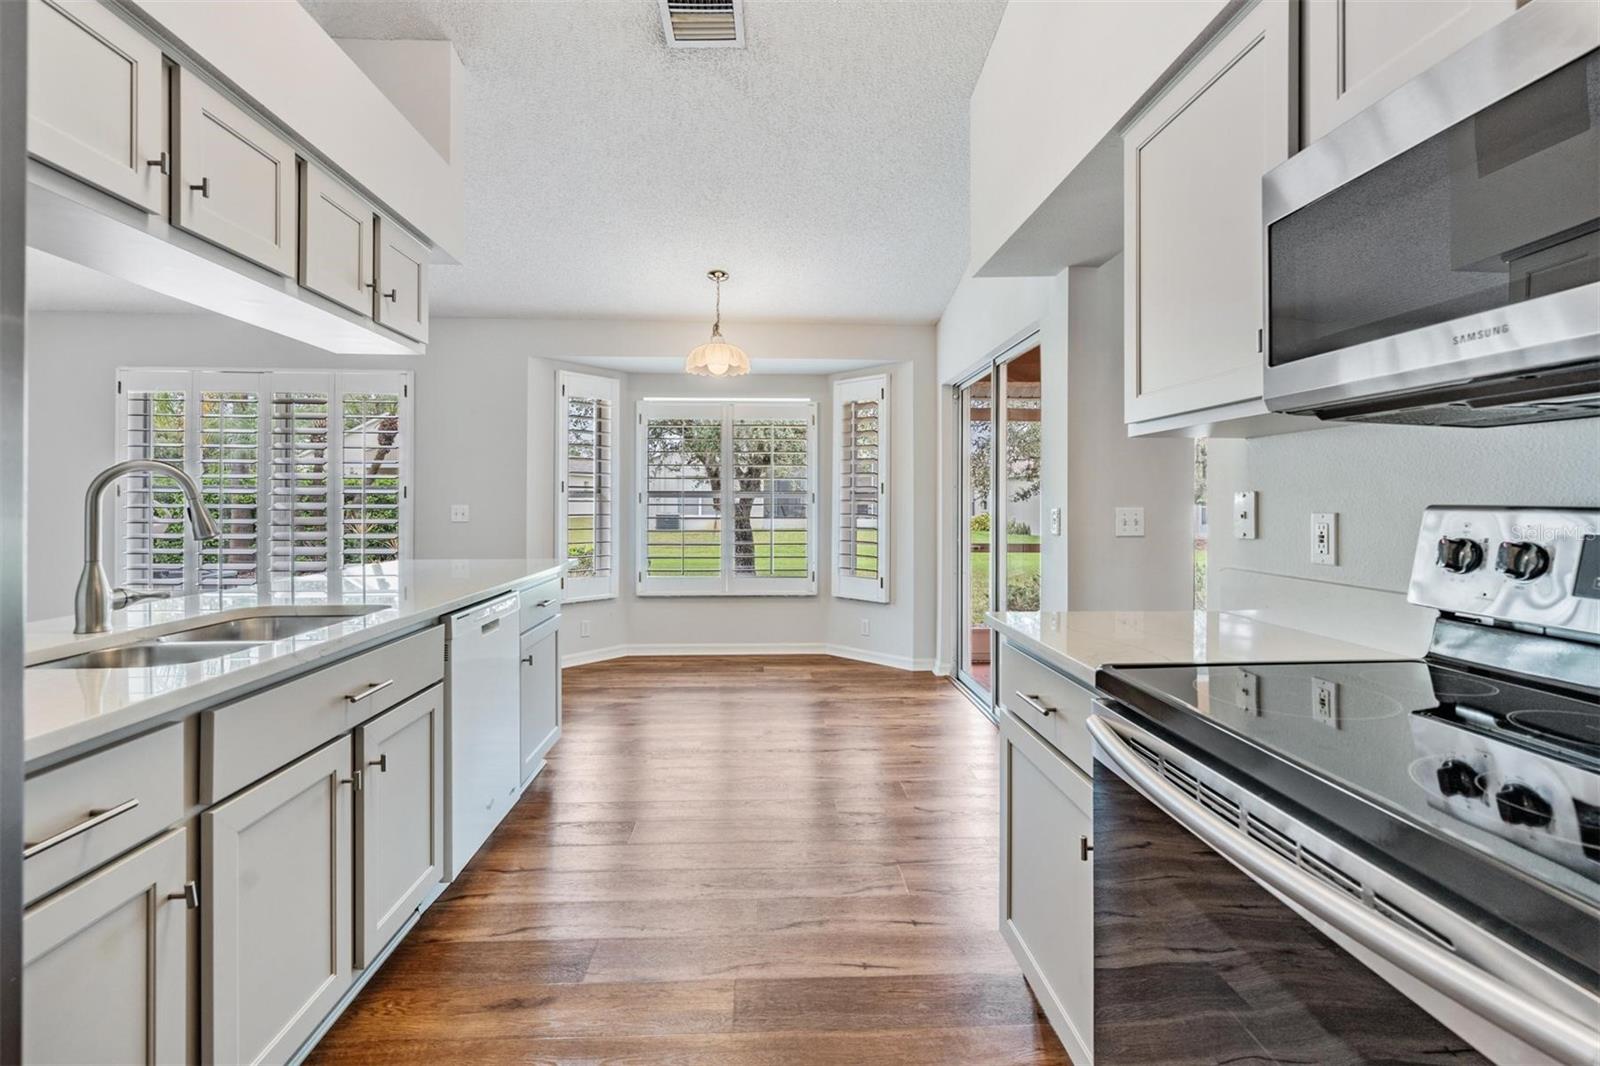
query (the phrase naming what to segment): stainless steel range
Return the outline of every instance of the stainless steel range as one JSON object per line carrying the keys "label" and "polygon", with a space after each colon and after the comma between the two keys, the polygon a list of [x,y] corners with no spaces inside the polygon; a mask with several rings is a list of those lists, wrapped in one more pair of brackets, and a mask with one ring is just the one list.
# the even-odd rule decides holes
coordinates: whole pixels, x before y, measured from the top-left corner
{"label": "stainless steel range", "polygon": [[[1095,739],[1096,1063],[1217,1061],[1238,1054],[1297,1054],[1320,1061],[1600,1062],[1600,510],[1437,508],[1426,511],[1418,539],[1409,599],[1439,612],[1430,649],[1423,661],[1107,668],[1097,682],[1111,697],[1089,724]],[[1197,1027],[1165,1020],[1211,1018]]]}

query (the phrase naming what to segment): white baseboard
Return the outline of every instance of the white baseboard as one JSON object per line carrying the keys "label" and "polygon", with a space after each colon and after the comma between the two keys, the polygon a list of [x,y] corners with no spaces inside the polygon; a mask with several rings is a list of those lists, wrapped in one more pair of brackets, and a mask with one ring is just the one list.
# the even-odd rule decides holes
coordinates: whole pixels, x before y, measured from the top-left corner
{"label": "white baseboard", "polygon": [[887,655],[846,646],[817,643],[805,644],[764,644],[750,643],[728,644],[659,644],[620,645],[568,654],[562,657],[562,669],[626,657],[661,656],[708,657],[773,655],[825,655],[884,666],[911,672],[927,672],[933,669],[932,661]]}

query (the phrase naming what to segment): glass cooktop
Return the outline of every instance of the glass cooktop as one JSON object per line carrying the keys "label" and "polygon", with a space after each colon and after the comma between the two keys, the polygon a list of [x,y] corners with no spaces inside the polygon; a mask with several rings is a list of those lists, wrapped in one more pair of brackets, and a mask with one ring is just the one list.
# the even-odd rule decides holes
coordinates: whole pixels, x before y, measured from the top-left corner
{"label": "glass cooktop", "polygon": [[1591,692],[1562,692],[1428,662],[1344,663],[1119,667],[1101,671],[1100,688],[1203,749],[1209,748],[1202,722],[1428,832],[1487,856],[1524,877],[1584,901],[1600,912],[1600,697]]}

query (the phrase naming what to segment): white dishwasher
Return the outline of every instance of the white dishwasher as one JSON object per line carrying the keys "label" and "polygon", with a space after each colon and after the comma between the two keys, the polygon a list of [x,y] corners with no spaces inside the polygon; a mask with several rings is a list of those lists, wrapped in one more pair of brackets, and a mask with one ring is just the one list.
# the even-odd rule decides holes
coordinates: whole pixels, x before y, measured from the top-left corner
{"label": "white dishwasher", "polygon": [[514,592],[447,617],[446,758],[446,876],[453,881],[505,815],[518,796],[520,776],[519,598]]}

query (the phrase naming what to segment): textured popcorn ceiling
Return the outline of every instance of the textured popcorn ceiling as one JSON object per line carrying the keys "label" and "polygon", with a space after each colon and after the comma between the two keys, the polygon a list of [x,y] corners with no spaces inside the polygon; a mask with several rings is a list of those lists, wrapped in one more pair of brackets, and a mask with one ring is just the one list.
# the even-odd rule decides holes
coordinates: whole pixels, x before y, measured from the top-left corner
{"label": "textured popcorn ceiling", "polygon": [[465,143],[467,236],[461,265],[436,269],[432,291],[435,315],[709,316],[713,292],[703,275],[712,266],[731,271],[723,302],[730,326],[741,318],[933,321],[961,278],[967,258],[968,100],[1004,6],[1003,0],[903,3],[886,0],[746,0],[748,48],[679,50],[665,48],[656,0],[509,3],[478,0],[303,0],[333,37],[451,40],[466,68]]}

